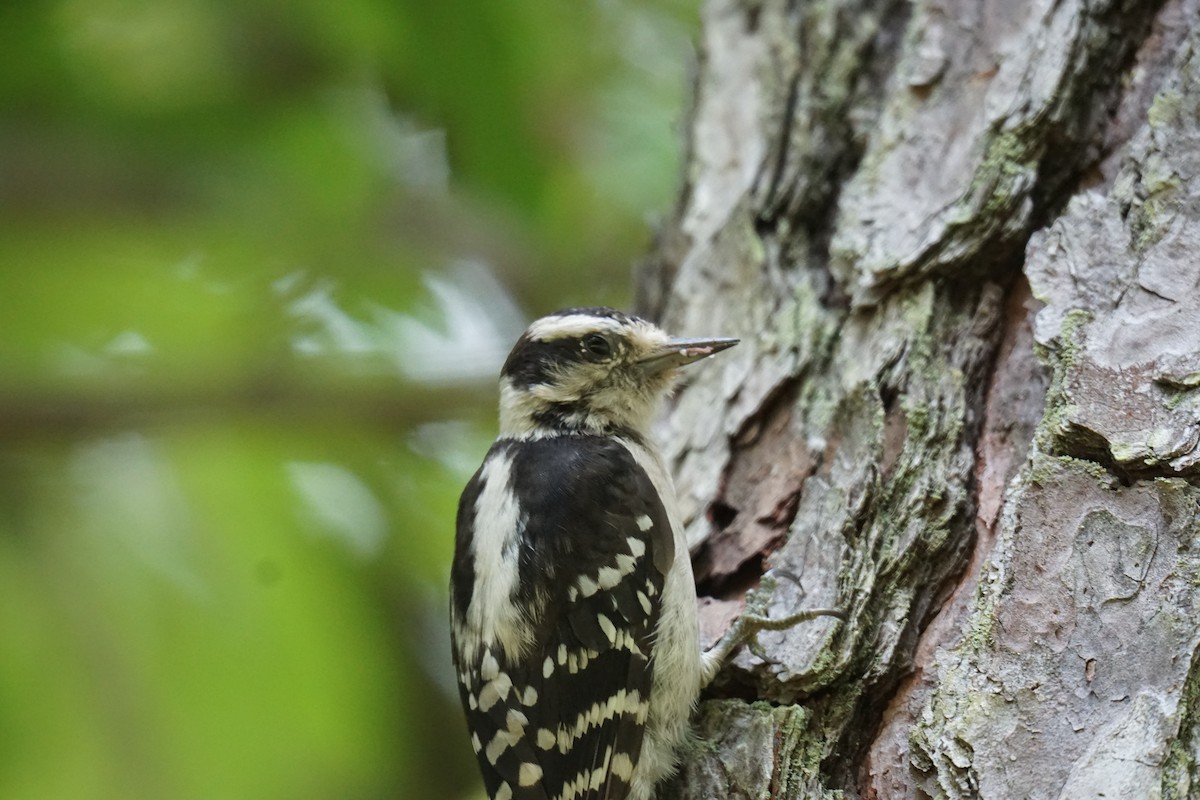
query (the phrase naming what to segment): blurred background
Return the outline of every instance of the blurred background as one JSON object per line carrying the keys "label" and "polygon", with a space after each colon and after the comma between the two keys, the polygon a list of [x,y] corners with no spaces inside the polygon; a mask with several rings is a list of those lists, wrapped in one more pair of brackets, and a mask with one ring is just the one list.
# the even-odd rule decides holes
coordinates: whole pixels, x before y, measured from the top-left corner
{"label": "blurred background", "polygon": [[495,376],[508,346],[530,318],[566,304],[629,304],[631,264],[646,250],[654,220],[668,213],[679,181],[680,123],[697,21],[688,0],[535,0],[512,4],[441,0],[244,0],[6,0],[0,7],[0,799],[477,798],[482,796],[449,671],[446,589],[457,495],[495,434]]}

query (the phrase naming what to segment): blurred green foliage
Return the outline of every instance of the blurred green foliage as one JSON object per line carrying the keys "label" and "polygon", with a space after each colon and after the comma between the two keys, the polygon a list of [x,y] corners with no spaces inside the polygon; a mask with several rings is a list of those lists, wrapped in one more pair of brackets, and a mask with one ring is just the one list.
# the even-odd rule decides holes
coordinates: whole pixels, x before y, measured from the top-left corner
{"label": "blurred green foliage", "polygon": [[678,177],[677,130],[695,11],[685,0],[535,0],[526,3],[218,0],[10,0],[0,6],[0,798],[470,798],[480,791],[449,672],[445,590],[457,493],[494,435],[494,377],[503,351],[526,317],[566,304],[627,303],[629,266],[648,241],[648,219],[668,211]]}

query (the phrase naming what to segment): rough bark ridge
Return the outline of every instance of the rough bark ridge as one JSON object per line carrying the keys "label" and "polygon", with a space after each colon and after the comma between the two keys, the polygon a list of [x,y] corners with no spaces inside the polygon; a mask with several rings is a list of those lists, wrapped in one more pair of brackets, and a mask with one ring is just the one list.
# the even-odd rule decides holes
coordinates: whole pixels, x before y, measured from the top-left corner
{"label": "rough bark ridge", "polygon": [[1200,262],[1200,57],[1199,0],[975,0],[707,1],[684,195],[640,284],[642,308],[679,332],[740,335],[744,343],[682,391],[662,434],[673,460],[711,633],[736,610],[766,564],[779,569],[750,599],[777,616],[799,606],[839,604],[850,622],[823,621],[760,637],[760,646],[740,655],[698,715],[699,742],[661,799],[857,797],[1200,797]]}

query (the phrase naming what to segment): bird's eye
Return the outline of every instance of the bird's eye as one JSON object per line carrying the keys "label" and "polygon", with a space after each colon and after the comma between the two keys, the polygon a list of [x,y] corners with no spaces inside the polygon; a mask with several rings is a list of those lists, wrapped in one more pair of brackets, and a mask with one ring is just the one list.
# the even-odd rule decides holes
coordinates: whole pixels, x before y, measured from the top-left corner
{"label": "bird's eye", "polygon": [[595,360],[601,360],[609,358],[612,354],[612,346],[609,340],[601,334],[588,334],[582,338],[581,343],[585,354],[589,357]]}

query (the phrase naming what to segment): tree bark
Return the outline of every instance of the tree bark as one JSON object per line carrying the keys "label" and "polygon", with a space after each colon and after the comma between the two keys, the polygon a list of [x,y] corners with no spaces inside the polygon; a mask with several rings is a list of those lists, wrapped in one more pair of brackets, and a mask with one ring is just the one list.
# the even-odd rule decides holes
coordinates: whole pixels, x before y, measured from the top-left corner
{"label": "tree bark", "polygon": [[[674,467],[702,595],[702,620],[709,640],[749,601],[778,617],[800,607],[838,605],[850,614],[764,635],[726,669],[697,712],[698,739],[662,800],[729,798],[1200,798],[1200,24],[1200,0],[798,0],[707,0],[681,203],[639,276],[640,309],[681,333],[739,335],[744,342],[682,389],[662,434]],[[748,595],[766,566],[776,570]]]}

